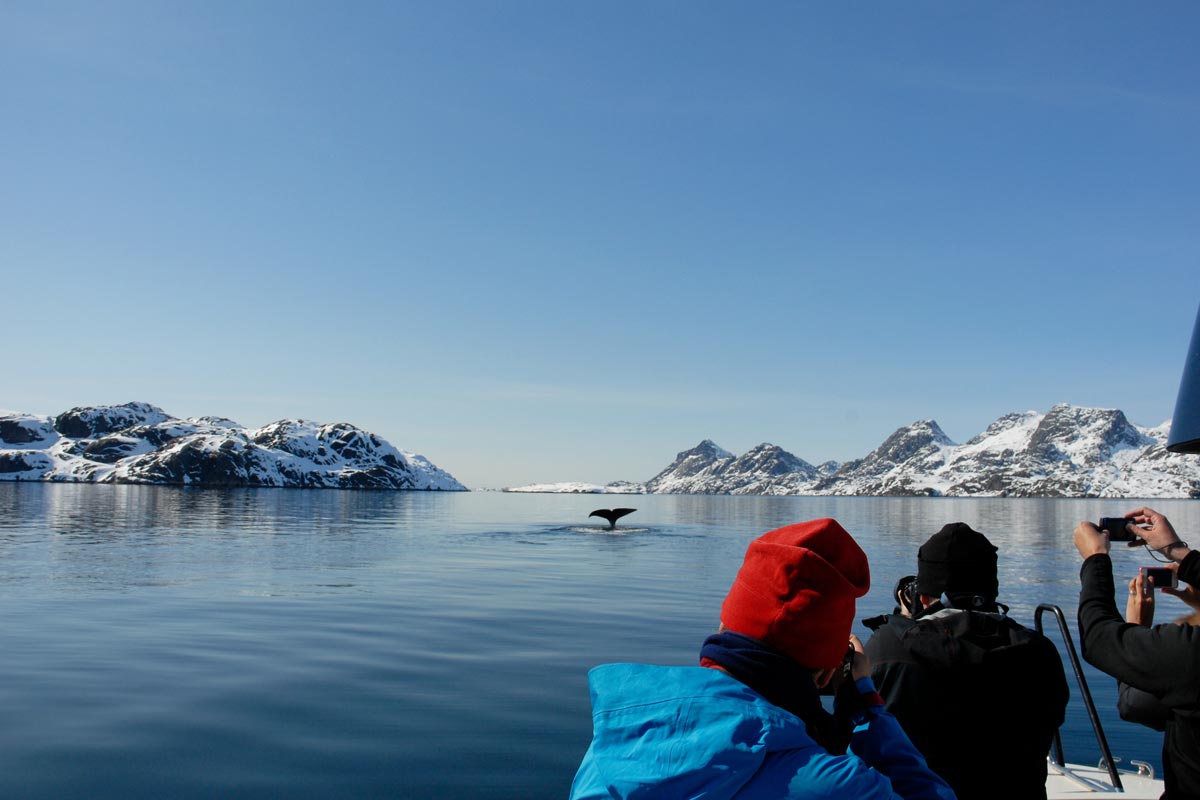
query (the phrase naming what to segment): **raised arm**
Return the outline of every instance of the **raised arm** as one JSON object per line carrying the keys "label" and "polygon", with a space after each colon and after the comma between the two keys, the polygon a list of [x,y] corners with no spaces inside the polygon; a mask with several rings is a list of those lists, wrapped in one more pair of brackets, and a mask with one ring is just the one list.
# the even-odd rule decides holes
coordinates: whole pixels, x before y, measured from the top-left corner
{"label": "raised arm", "polygon": [[[1081,589],[1078,617],[1082,652],[1087,661],[1120,681],[1158,696],[1169,707],[1193,704],[1200,700],[1200,687],[1193,678],[1200,670],[1200,637],[1192,626],[1163,625],[1145,627],[1125,622],[1118,612],[1114,599],[1115,590],[1112,574],[1112,563],[1108,553],[1108,537],[1089,522],[1081,522],[1075,532],[1075,543],[1085,560],[1081,569]],[[1180,568],[1181,579],[1191,568],[1200,567],[1199,556],[1192,555]],[[1152,541],[1149,535],[1146,539],[1153,547],[1161,536]],[[1182,548],[1167,548],[1176,552]]]}

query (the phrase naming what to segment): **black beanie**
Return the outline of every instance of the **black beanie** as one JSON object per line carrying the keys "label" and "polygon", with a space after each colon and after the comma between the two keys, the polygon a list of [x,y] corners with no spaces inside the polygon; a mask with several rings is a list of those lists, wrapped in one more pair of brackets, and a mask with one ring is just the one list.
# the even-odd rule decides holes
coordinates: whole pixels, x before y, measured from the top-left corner
{"label": "black beanie", "polygon": [[991,602],[998,596],[997,562],[997,550],[984,535],[970,528],[967,524],[959,522],[946,525],[919,549],[916,588],[919,593],[938,598],[944,593],[949,596],[961,594],[978,595]]}

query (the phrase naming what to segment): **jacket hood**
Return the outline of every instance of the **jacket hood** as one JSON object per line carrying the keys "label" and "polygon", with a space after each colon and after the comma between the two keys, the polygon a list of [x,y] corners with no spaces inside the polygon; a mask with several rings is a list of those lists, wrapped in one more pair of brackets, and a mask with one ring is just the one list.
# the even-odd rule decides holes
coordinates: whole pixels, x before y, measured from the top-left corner
{"label": "jacket hood", "polygon": [[700,667],[664,667],[634,664],[611,664],[594,668],[589,674],[594,730],[590,759],[592,775],[576,777],[576,790],[582,781],[598,784],[616,798],[663,797],[702,797],[713,800],[734,797],[755,774],[769,754],[778,750],[812,748],[820,750],[797,717],[775,706],[737,680],[717,670]]}

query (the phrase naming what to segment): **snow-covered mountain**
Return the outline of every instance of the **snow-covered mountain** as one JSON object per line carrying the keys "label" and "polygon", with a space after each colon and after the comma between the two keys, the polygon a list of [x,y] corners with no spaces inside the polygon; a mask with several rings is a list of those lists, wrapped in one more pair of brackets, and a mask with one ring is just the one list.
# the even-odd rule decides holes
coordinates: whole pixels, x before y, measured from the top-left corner
{"label": "snow-covered mountain", "polygon": [[921,476],[935,471],[944,465],[947,452],[955,446],[934,420],[920,420],[896,431],[877,448],[865,457],[845,464],[833,474],[814,483],[811,487],[813,493],[869,495],[893,495],[936,494],[921,485]]}
{"label": "snow-covered mountain", "polygon": [[719,488],[718,475],[736,458],[733,454],[716,445],[712,440],[705,439],[694,448],[679,453],[671,465],[646,483],[647,493],[722,493],[727,490]]}
{"label": "snow-covered mountain", "polygon": [[465,491],[467,487],[420,455],[403,452],[376,435],[345,423],[323,424],[302,420],[283,420],[250,430],[228,419],[213,417],[178,419],[147,403],[129,403],[123,405],[75,408],[51,418],[13,412],[0,415],[0,480],[69,481],[207,486],[247,486]]}
{"label": "snow-covered mountain", "polygon": [[738,458],[709,440],[704,440],[695,448],[679,453],[672,464],[645,484],[649,493],[733,494],[795,494],[797,487],[810,484],[821,474],[818,468],[775,445],[763,442]]}
{"label": "snow-covered mountain", "polygon": [[952,442],[934,420],[922,420],[899,429],[865,457],[841,464],[831,463],[816,467],[774,445],[762,444],[738,458],[708,440],[678,455],[675,461],[646,484],[647,491],[659,493],[732,494],[988,496],[1013,497],[1139,497],[1200,498],[1200,457],[1169,453],[1165,448],[1169,424],[1147,429],[1131,423],[1120,410],[1084,408],[1061,404],[1044,414],[1032,411],[1005,415],[963,445]]}
{"label": "snow-covered mountain", "polygon": [[580,482],[562,482],[546,484],[533,484],[516,487],[505,488],[501,491],[516,493],[557,493],[580,494],[646,494],[645,485],[624,481],[616,481],[604,485]]}

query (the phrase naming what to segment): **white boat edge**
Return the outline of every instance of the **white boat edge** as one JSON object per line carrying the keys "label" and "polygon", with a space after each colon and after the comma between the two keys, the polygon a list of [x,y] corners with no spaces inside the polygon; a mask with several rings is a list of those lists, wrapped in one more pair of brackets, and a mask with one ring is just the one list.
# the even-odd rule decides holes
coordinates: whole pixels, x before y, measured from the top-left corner
{"label": "white boat edge", "polygon": [[1132,800],[1158,800],[1164,790],[1164,781],[1155,777],[1152,769],[1147,767],[1147,771],[1131,772],[1123,770],[1118,771],[1123,787],[1123,792],[1113,787],[1107,770],[1099,767],[1090,767],[1074,764],[1059,765],[1048,759],[1047,800],[1059,800],[1097,794],[1116,794]]}

